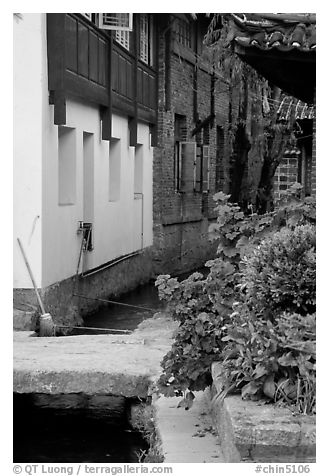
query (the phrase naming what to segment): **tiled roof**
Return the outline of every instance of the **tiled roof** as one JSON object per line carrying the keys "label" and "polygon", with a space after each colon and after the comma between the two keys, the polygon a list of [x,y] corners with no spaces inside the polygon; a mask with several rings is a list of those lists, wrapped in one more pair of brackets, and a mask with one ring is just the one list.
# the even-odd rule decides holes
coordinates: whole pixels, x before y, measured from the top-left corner
{"label": "tiled roof", "polygon": [[314,51],[316,47],[316,32],[315,15],[311,14],[257,14],[234,13],[222,15],[224,20],[229,21],[234,29],[234,41],[244,47],[252,46],[263,50],[276,49],[280,51],[290,51],[295,49],[304,52]]}
{"label": "tiled roof", "polygon": [[205,40],[207,45],[215,45],[220,37],[225,45],[231,45],[235,53],[245,62],[255,69],[262,76],[288,94],[312,105],[315,99],[316,73],[316,19],[315,14],[308,13],[300,14],[227,13],[215,14],[210,24],[208,33]]}

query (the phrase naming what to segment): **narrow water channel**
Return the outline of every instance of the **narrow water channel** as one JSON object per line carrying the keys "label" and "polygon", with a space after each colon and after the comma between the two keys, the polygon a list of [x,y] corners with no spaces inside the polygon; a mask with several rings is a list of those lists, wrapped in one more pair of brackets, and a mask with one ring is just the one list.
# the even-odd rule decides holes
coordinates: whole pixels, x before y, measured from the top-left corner
{"label": "narrow water channel", "polygon": [[94,463],[128,463],[139,462],[140,455],[149,448],[142,435],[130,427],[127,416],[129,402],[122,397],[117,397],[106,395],[90,396],[82,394],[59,395],[27,394],[14,394],[14,453],[13,462],[18,463],[28,462],[43,463],[54,463],[58,462],[69,463],[85,462]]}
{"label": "narrow water channel", "polygon": [[[85,317],[84,324],[87,327],[121,329],[134,330],[144,320],[152,317],[154,313],[163,309],[164,305],[158,298],[158,292],[153,282],[151,282],[140,286],[133,290],[118,297],[112,299],[123,304],[138,306],[137,308],[118,304],[109,304],[103,307],[96,312]],[[140,309],[138,307],[151,309],[150,310]],[[91,334],[95,331],[89,331]]]}
{"label": "narrow water channel", "polygon": [[[116,329],[129,330],[133,331],[143,320],[151,318],[155,313],[160,311],[165,308],[165,303],[159,300],[157,287],[154,285],[154,281],[139,286],[133,290],[126,293],[117,298],[113,298],[114,301],[117,301],[122,304],[107,304],[94,313],[84,317],[84,326],[94,328],[98,330],[83,330],[75,329],[71,334],[98,334],[103,333],[99,329],[104,329],[104,333],[108,329]],[[193,271],[178,276],[179,281],[187,278]],[[204,267],[196,271],[206,274],[209,270]],[[125,306],[124,304],[132,305],[137,307],[133,307]],[[138,309],[138,307],[145,308],[146,309]]]}

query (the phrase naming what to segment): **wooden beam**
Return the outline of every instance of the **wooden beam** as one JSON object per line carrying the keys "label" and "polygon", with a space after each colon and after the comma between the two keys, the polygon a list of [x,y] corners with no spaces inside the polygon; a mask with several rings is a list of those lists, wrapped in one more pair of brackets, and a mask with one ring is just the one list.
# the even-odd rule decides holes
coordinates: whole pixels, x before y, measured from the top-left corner
{"label": "wooden beam", "polygon": [[107,80],[107,84],[108,106],[102,110],[102,140],[110,140],[112,135],[112,70],[113,62],[112,64],[113,41],[112,32],[110,32],[110,37],[107,43],[108,51],[108,56],[107,54],[108,60]]}
{"label": "wooden beam", "polygon": [[133,117],[129,120],[130,142],[130,146],[136,146],[138,143],[138,101],[137,81],[138,67],[138,57],[139,49],[138,40],[139,36],[137,34],[137,29],[139,25],[139,21],[138,15],[134,15],[134,19],[133,38],[134,60],[133,67],[133,79],[134,77],[133,86],[133,99],[134,113]]}
{"label": "wooden beam", "polygon": [[47,48],[48,70],[48,88],[51,93],[50,100],[54,105],[54,123],[57,125],[62,125],[66,124],[66,109],[65,86],[65,18],[66,14],[62,13],[47,13]]}

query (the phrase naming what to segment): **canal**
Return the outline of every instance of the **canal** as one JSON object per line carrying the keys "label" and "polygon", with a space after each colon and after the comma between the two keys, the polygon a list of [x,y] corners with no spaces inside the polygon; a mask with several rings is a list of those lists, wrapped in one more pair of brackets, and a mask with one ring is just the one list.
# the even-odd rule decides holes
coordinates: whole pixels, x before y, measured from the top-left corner
{"label": "canal", "polygon": [[[144,320],[150,318],[157,312],[164,308],[164,303],[159,300],[157,288],[155,286],[153,281],[140,286],[135,289],[122,295],[117,298],[112,298],[121,304],[108,304],[102,307],[96,312],[84,317],[84,325],[87,327],[121,329],[134,330]],[[102,331],[87,331],[91,333],[99,333]]]}
{"label": "canal", "polygon": [[[94,330],[84,330],[74,329],[73,334],[98,334],[103,332],[98,329],[109,329],[135,330],[138,325],[144,320],[152,317],[155,313],[165,309],[166,303],[159,300],[157,287],[154,284],[154,281],[139,286],[133,290],[121,295],[117,298],[112,298],[119,303],[115,304],[110,303],[102,307],[94,313],[84,317],[84,326],[96,329]],[[194,272],[193,271],[181,274],[177,277],[180,282]],[[200,272],[205,275],[209,272],[208,268],[203,267],[195,271]]]}
{"label": "canal", "polygon": [[[43,463],[52,462],[129,463],[140,462],[148,449],[148,444],[140,433],[131,427],[128,419],[130,399],[108,395],[67,394],[63,395],[31,394],[22,394],[14,393],[14,463],[28,462]],[[103,306],[96,312],[84,317],[84,326],[91,329],[75,329],[64,335],[98,334],[107,333],[107,329],[124,329],[132,331],[143,321],[165,308],[165,303],[159,300],[157,289],[152,281],[114,299],[118,304],[110,303]],[[190,273],[179,276],[179,280],[186,278]]]}
{"label": "canal", "polygon": [[140,462],[142,455],[148,450],[148,445],[141,434],[130,426],[128,418],[130,401],[122,397],[103,395],[96,395],[92,396],[83,394],[54,395],[38,394],[20,394],[14,393],[14,446],[13,462],[18,463],[55,463],[59,462],[66,463],[127,463]]}

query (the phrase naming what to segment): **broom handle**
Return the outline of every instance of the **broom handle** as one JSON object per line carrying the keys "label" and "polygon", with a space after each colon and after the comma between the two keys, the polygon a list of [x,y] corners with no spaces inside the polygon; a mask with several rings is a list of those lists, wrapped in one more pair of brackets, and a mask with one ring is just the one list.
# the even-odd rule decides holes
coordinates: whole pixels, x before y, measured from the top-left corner
{"label": "broom handle", "polygon": [[19,238],[17,238],[18,243],[20,248],[26,265],[32,282],[34,287],[35,292],[37,297],[38,302],[42,312],[42,314],[46,314],[43,304],[36,285],[33,274],[28,261],[24,250],[21,242]]}

